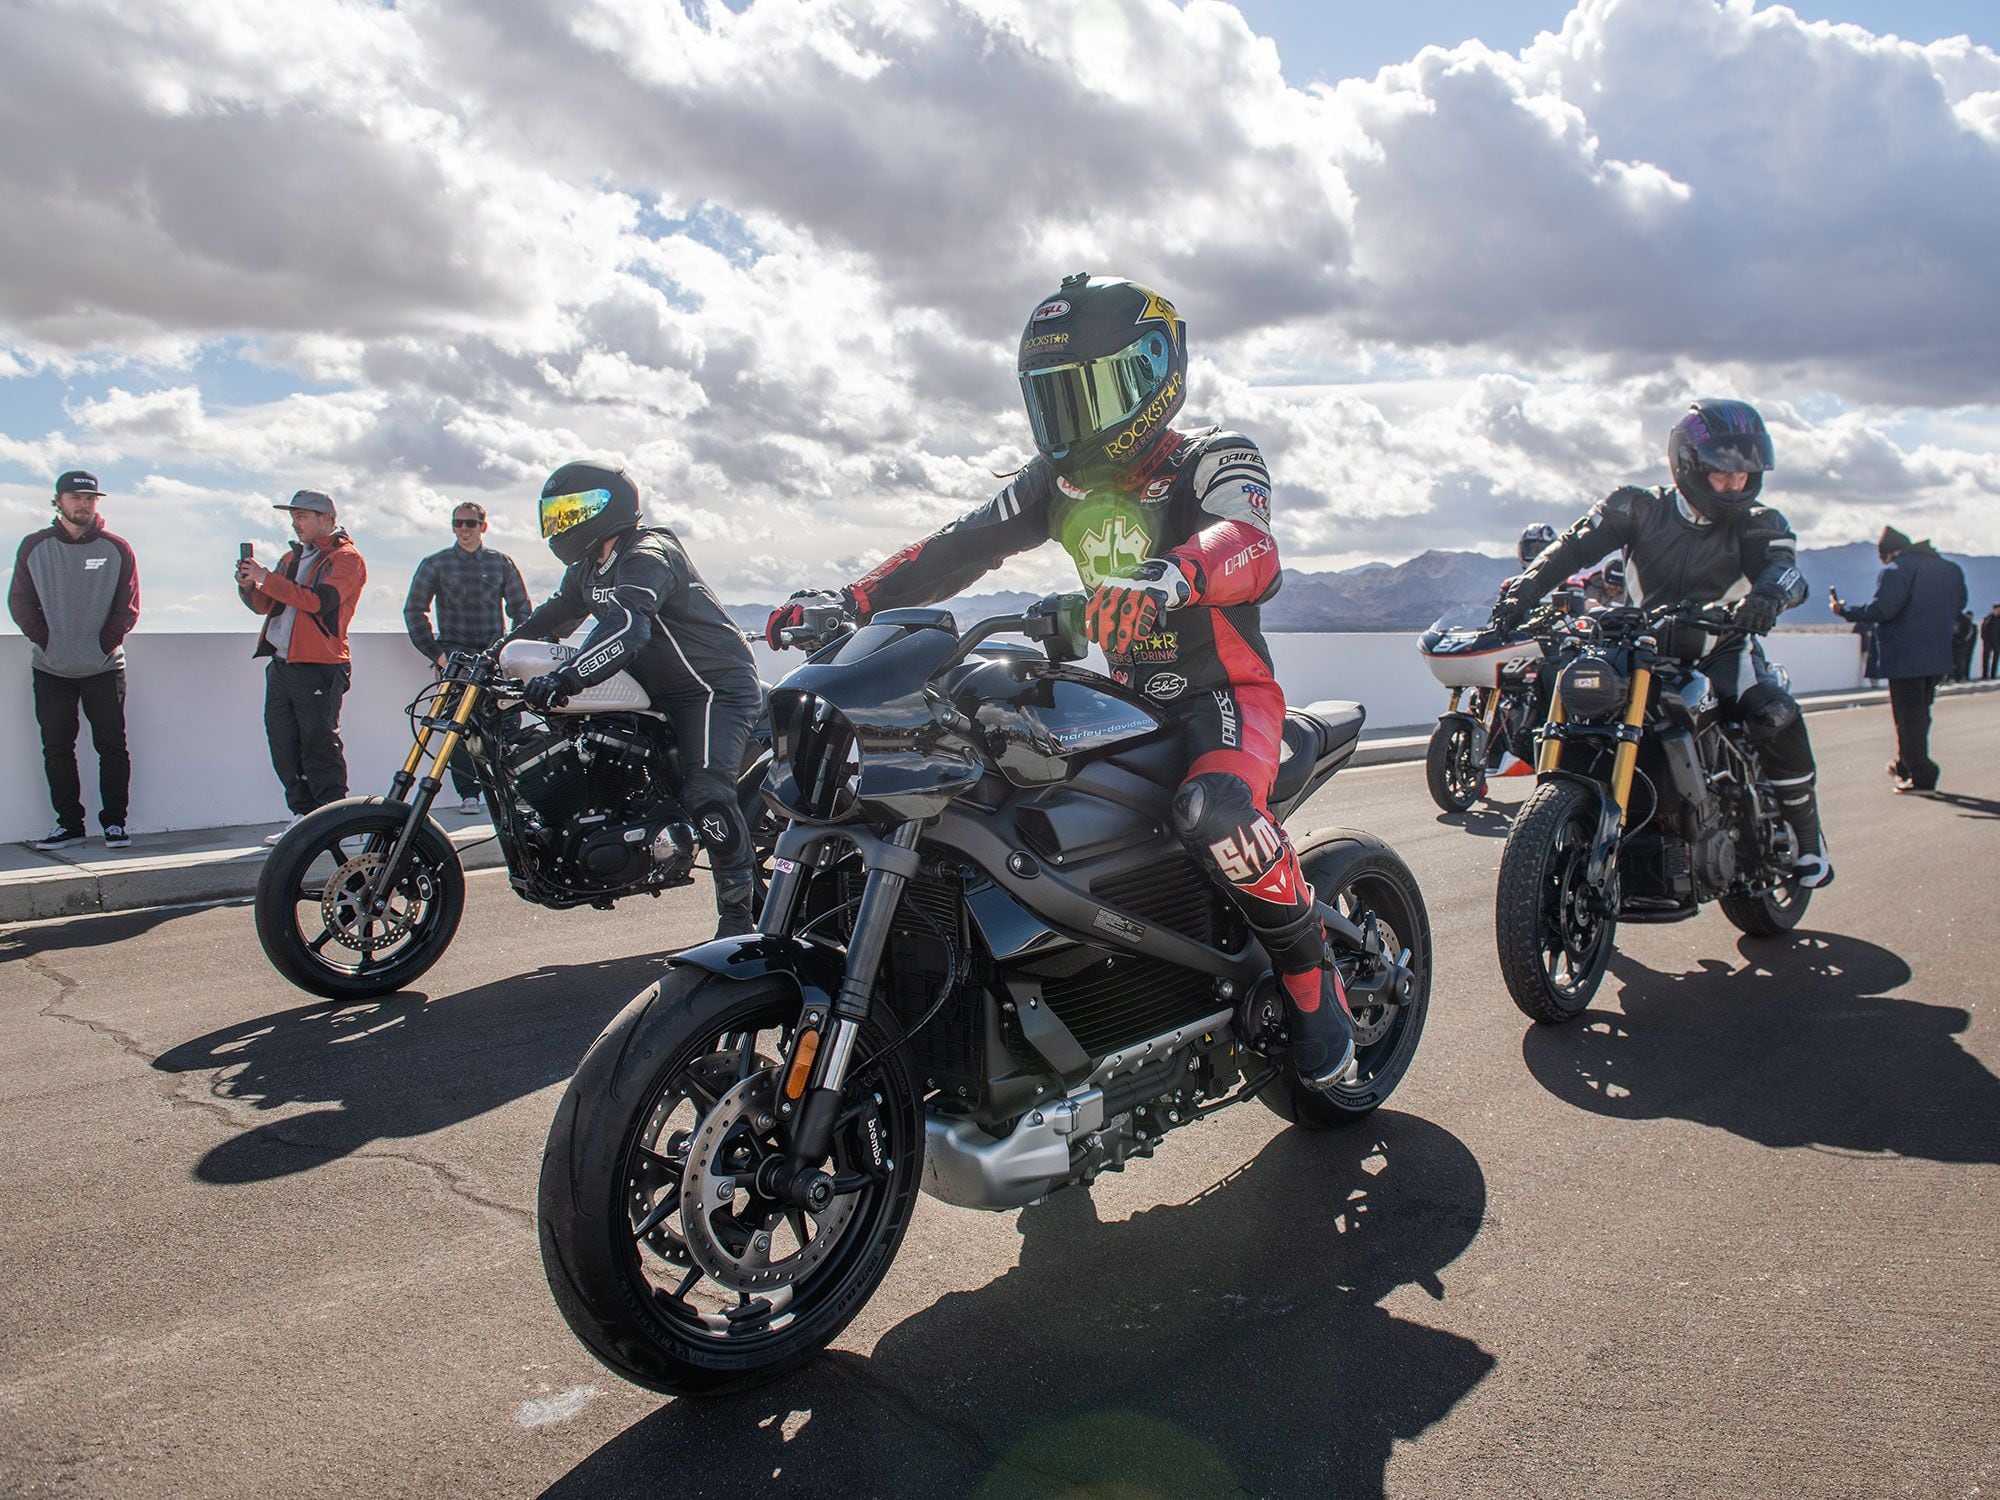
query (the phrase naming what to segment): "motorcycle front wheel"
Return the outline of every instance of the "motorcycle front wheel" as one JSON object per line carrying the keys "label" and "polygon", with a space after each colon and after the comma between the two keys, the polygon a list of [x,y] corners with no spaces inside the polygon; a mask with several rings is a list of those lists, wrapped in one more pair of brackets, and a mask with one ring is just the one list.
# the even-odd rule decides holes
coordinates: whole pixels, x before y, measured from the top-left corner
{"label": "motorcycle front wheel", "polygon": [[410,814],[406,804],[371,797],[347,799],[318,809],[290,828],[265,861],[254,899],[253,918],[260,944],[273,967],[294,986],[334,1000],[358,1000],[395,992],[424,974],[448,948],[463,915],[465,892],[463,869],[455,848],[438,824],[426,818],[415,836],[379,910],[369,911],[365,898]]}
{"label": "motorcycle front wheel", "polygon": [[717,1395],[762,1384],[813,1358],[858,1314],[887,1272],[908,1225],[922,1173],[923,1107],[900,1050],[875,1022],[863,1025],[826,1171],[842,1187],[823,1212],[795,1208],[761,1195],[759,1166],[785,1153],[787,1128],[768,1107],[802,1007],[797,989],[783,978],[731,979],[681,966],[635,999],[592,1045],[560,1103],[545,1147],[538,1194],[538,1231],[545,1273],[554,1299],[573,1332],[607,1367],[634,1384],[672,1395]]}
{"label": "motorcycle front wheel", "polygon": [[1597,824],[1597,804],[1588,788],[1571,781],[1548,781],[1539,786],[1516,816],[1502,854],[1496,890],[1496,939],[1502,976],[1517,1007],[1537,1023],[1561,1024],[1583,1013],[1596,993],[1613,950],[1616,921],[1596,910],[1586,875]]}
{"label": "motorcycle front wheel", "polygon": [[1392,955],[1407,950],[1411,981],[1407,998],[1349,991],[1357,1059],[1350,1078],[1324,1090],[1307,1087],[1288,1066],[1256,1096],[1284,1120],[1308,1128],[1328,1128],[1360,1119],[1381,1105],[1400,1083],[1414,1057],[1427,1017],[1432,968],[1431,934],[1427,911],[1414,875],[1390,846],[1368,834],[1341,830],[1319,838],[1299,850],[1300,865],[1319,902],[1332,906],[1354,924],[1365,928],[1371,918]]}
{"label": "motorcycle front wheel", "polygon": [[1439,720],[1428,745],[1426,756],[1426,783],[1434,802],[1446,813],[1464,813],[1485,793],[1487,788],[1486,769],[1473,757],[1474,728],[1468,719],[1449,714]]}

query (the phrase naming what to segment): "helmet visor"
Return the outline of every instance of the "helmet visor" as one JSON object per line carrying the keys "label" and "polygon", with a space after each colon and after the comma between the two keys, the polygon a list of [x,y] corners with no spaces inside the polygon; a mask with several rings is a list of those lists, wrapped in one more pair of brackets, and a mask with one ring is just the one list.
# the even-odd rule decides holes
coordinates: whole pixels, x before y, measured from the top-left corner
{"label": "helmet visor", "polygon": [[1117,353],[1103,358],[1027,371],[1019,376],[1036,444],[1045,453],[1055,458],[1137,412],[1163,386],[1169,371],[1170,345],[1164,335],[1152,331]]}
{"label": "helmet visor", "polygon": [[1697,459],[1706,469],[1726,473],[1760,473],[1774,468],[1774,449],[1769,433],[1761,429],[1754,431],[1713,434],[1695,445]]}
{"label": "helmet visor", "polygon": [[599,488],[588,491],[541,497],[539,504],[541,535],[546,540],[573,529],[600,514],[612,501],[610,489]]}

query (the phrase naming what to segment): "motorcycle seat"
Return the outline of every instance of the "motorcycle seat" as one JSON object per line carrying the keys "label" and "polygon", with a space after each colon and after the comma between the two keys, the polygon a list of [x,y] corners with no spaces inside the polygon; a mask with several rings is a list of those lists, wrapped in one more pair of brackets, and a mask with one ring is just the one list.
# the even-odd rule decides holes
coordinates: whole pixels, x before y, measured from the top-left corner
{"label": "motorcycle seat", "polygon": [[1363,706],[1354,702],[1333,700],[1316,702],[1303,709],[1288,708],[1284,724],[1280,763],[1269,801],[1274,804],[1288,803],[1301,791],[1316,769],[1330,759],[1346,760],[1357,746],[1366,715]]}

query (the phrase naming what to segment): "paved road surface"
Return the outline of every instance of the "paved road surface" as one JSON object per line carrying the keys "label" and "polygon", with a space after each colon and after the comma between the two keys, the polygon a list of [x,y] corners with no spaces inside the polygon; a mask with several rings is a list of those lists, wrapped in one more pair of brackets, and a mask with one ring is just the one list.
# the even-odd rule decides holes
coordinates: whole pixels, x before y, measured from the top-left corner
{"label": "paved road surface", "polygon": [[264,966],[242,906],[94,918],[0,932],[0,1297],[0,1492],[126,1496],[485,1495],[1132,1495],[1973,1496],[2000,1486],[2000,1000],[1995,996],[2000,700],[1940,704],[1938,742],[1953,800],[1895,798],[1884,776],[1886,712],[1815,717],[1841,879],[1789,942],[1743,943],[1721,917],[1624,933],[1613,979],[1583,1023],[1532,1029],[1504,997],[1491,946],[1491,893],[1505,813],[1439,821],[1412,766],[1344,774],[1294,826],[1358,823],[1398,844],[1425,885],[1441,951],[1424,1050],[1394,1105],[1352,1132],[1303,1138],[1253,1104],[1171,1137],[1154,1161],[1017,1214],[991,1217],[924,1202],[887,1287],[826,1359],[776,1389],[712,1403],[666,1403],[608,1377],[569,1337],[544,1289],[530,1216],[539,1149],[559,1088],[593,1035],[654,970],[647,952],[697,937],[705,915],[691,892],[609,913],[539,914],[482,874],[457,946],[418,993],[348,1010],[305,1004]]}

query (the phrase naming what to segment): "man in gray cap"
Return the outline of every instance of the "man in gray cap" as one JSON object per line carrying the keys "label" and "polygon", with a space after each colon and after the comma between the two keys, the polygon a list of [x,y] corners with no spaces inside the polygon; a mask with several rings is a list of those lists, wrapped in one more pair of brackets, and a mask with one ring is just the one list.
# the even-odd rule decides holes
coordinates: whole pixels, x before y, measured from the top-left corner
{"label": "man in gray cap", "polygon": [[[347,774],[339,728],[340,703],[352,679],[347,630],[366,580],[366,565],[346,532],[338,526],[333,500],[322,492],[301,489],[277,508],[289,512],[297,540],[273,570],[248,557],[237,564],[236,582],[244,605],[265,618],[254,656],[271,658],[266,679],[265,723],[273,764],[282,784],[293,824],[316,808],[347,796]],[[283,835],[282,829],[265,840],[274,845]]]}
{"label": "man in gray cap", "polygon": [[96,508],[102,491],[94,474],[74,469],[57,478],[54,497],[57,520],[23,540],[18,552],[8,599],[10,615],[32,644],[33,694],[56,825],[35,847],[53,851],[85,840],[85,817],[76,749],[80,707],[99,759],[100,822],[107,845],[125,847],[131,769],[124,718],[125,660],[122,642],[139,617],[137,561],[129,544],[106,530]]}
{"label": "man in gray cap", "polygon": [[1882,673],[1887,678],[1898,747],[1897,759],[1888,766],[1899,792],[1929,793],[1937,787],[1940,769],[1930,756],[1928,743],[1933,701],[1938,685],[1951,674],[1953,627],[1967,600],[1967,585],[1961,568],[1940,555],[1928,540],[1918,541],[1889,525],[1878,540],[1878,554],[1883,564],[1873,600],[1864,605],[1847,605],[1833,589],[1828,594],[1833,611],[1848,621],[1875,625]]}

